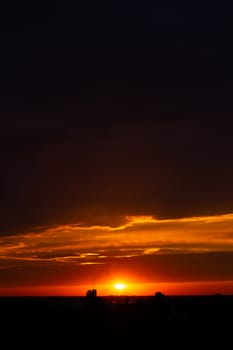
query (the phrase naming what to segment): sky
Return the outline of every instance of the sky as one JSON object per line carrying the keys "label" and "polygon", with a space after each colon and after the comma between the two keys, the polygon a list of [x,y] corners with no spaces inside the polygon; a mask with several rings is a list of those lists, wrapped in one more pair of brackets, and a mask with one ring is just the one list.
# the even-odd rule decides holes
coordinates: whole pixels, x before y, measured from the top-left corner
{"label": "sky", "polygon": [[2,4],[0,23],[1,52],[0,63],[0,182],[1,186],[0,217],[0,295],[84,295],[88,289],[95,288],[103,295],[115,293],[114,284],[120,282],[125,283],[127,294],[153,294],[158,290],[170,294],[233,293],[233,142],[232,67],[233,53],[232,38],[231,3],[226,1],[166,2],[135,1],[127,0],[51,6],[41,4]]}

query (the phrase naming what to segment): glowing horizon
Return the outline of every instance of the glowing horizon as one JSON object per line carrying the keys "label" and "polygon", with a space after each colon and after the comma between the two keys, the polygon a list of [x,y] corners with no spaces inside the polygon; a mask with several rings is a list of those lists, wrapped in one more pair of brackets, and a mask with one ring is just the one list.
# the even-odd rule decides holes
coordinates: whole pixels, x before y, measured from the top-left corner
{"label": "glowing horizon", "polygon": [[[231,281],[213,281],[169,283],[136,283],[127,285],[126,289],[120,290],[120,296],[152,296],[159,291],[167,295],[212,295],[216,294],[229,295],[233,295],[232,291],[233,289],[233,280]],[[84,297],[89,289],[97,289],[97,296],[119,296],[119,291],[111,284],[95,284],[97,285],[61,286],[62,285],[54,286],[41,286],[29,287],[7,288],[0,288],[0,296],[71,296]]]}
{"label": "glowing horizon", "polygon": [[[18,293],[28,286],[26,290],[37,288],[46,293],[46,289],[41,286],[56,285],[58,292],[60,283],[67,292],[71,285],[100,285],[102,291],[109,280],[124,281],[127,286],[127,293],[139,292],[148,293],[143,289],[131,288],[133,284],[147,285],[161,283],[194,283],[193,286],[203,283],[214,285],[211,281],[217,281],[223,290],[223,282],[227,285],[226,289],[233,294],[233,286],[227,282],[233,280],[233,269],[231,268],[233,259],[233,237],[232,233],[233,221],[233,212],[229,214],[160,220],[148,215],[138,216],[126,216],[119,225],[66,225],[48,228],[38,232],[1,237],[0,258],[1,262],[0,275],[0,294],[9,289],[10,293]],[[216,266],[216,260],[221,259],[221,264]],[[110,288],[102,293],[110,293]],[[7,273],[8,279],[4,278]]]}

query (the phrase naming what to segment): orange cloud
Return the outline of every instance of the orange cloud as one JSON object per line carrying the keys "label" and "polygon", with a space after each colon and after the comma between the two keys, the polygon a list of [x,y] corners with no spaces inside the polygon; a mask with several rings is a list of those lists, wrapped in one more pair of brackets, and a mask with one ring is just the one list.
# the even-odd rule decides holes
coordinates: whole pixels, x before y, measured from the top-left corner
{"label": "orange cloud", "polygon": [[0,259],[5,261],[5,266],[7,261],[46,261],[55,262],[60,261],[79,264],[88,263],[98,263],[100,258],[102,263],[109,257],[117,257],[154,254],[161,254],[164,252],[196,252],[233,251],[233,214],[231,214],[164,220],[158,220],[150,216],[126,216],[125,223],[118,226],[103,226],[99,225],[93,226],[66,225],[48,229],[43,232],[6,237],[1,237]]}

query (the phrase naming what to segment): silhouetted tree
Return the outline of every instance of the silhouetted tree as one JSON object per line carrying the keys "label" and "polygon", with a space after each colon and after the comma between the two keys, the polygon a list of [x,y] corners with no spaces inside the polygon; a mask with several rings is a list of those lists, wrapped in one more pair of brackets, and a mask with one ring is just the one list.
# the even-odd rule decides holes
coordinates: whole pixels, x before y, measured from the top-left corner
{"label": "silhouetted tree", "polygon": [[103,299],[98,297],[97,296],[97,290],[95,289],[91,289],[93,290],[88,290],[86,294],[85,303],[86,307],[90,310],[95,310],[95,311],[101,307],[102,305],[103,307]]}
{"label": "silhouetted tree", "polygon": [[161,292],[156,292],[153,299],[153,304],[156,314],[157,317],[159,317],[159,319],[166,319],[170,317],[171,315],[171,306],[167,297]]}
{"label": "silhouetted tree", "polygon": [[95,289],[91,289],[93,290],[88,290],[86,294],[86,298],[90,298],[93,299],[97,298],[97,290]]}

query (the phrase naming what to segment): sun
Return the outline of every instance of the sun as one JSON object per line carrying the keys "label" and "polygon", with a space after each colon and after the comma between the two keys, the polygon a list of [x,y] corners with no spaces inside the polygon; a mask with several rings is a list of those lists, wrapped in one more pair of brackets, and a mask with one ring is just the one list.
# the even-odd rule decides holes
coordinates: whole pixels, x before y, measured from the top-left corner
{"label": "sun", "polygon": [[124,283],[116,283],[114,286],[115,289],[119,291],[123,291],[126,287]]}

